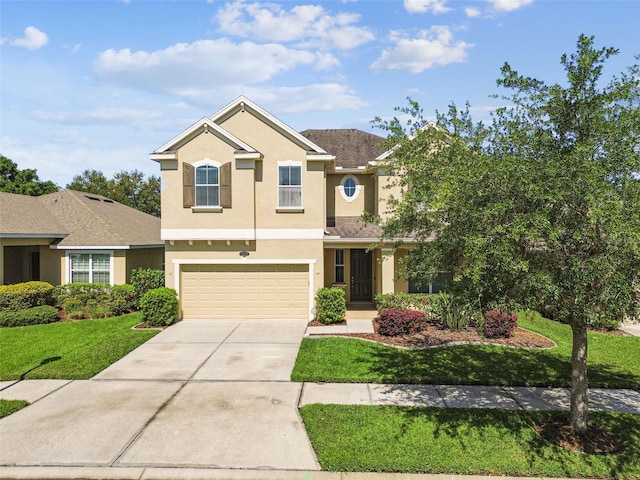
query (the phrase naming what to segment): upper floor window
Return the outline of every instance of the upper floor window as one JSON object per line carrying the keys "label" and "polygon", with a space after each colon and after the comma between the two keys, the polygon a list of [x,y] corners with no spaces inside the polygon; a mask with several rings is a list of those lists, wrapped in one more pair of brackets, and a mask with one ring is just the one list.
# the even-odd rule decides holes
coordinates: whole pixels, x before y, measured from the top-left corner
{"label": "upper floor window", "polygon": [[220,190],[219,171],[218,167],[211,165],[205,165],[195,168],[195,206],[219,206],[220,204],[219,196]]}
{"label": "upper floor window", "polygon": [[302,207],[302,185],[301,181],[302,173],[302,167],[299,165],[279,165],[278,196],[278,207]]}
{"label": "upper floor window", "polygon": [[111,284],[111,255],[108,253],[73,253],[69,255],[70,281],[74,283],[80,282],[84,283]]}
{"label": "upper floor window", "polygon": [[339,187],[339,190],[343,198],[348,202],[352,202],[358,195],[361,188],[355,176],[349,175],[343,178]]}

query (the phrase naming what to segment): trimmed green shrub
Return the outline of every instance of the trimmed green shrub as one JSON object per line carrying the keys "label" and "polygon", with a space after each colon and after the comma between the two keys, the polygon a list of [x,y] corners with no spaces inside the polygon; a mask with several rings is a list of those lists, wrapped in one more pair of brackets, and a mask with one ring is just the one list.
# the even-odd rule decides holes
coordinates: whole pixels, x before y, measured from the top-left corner
{"label": "trimmed green shrub", "polygon": [[320,289],[319,289],[316,295],[316,304],[317,312],[316,316],[319,321],[325,324],[330,324],[342,321],[343,320],[346,312],[346,297],[343,289],[336,287],[325,287]]}
{"label": "trimmed green shrub", "polygon": [[151,326],[161,326],[171,324],[174,320],[177,312],[178,302],[176,291],[167,287],[162,287],[150,290],[144,294],[140,301],[140,308],[144,322]]}
{"label": "trimmed green shrub", "polygon": [[36,281],[32,281],[10,285],[4,285],[0,286],[0,310],[17,311],[37,306],[50,305],[53,303],[52,299],[53,285],[46,282]]}
{"label": "trimmed green shrub", "polygon": [[0,327],[12,327],[34,325],[56,322],[58,310],[54,307],[49,305],[42,305],[17,311],[0,311]]}
{"label": "trimmed green shrub", "polygon": [[424,313],[416,310],[400,309],[386,309],[381,312],[377,321],[379,334],[387,336],[395,336],[416,333],[422,331],[427,324]]}
{"label": "trimmed green shrub", "polygon": [[517,327],[517,315],[502,311],[491,310],[485,313],[484,317],[485,321],[482,329],[485,337],[488,338],[507,338],[512,336],[513,332]]}
{"label": "trimmed green shrub", "polygon": [[54,290],[54,297],[57,303],[61,305],[66,309],[65,303],[71,300],[84,306],[92,302],[107,304],[111,299],[112,293],[112,288],[110,285],[86,283],[79,283],[72,283],[56,286]]}
{"label": "trimmed green shrub", "polygon": [[134,287],[128,284],[124,284],[122,285],[115,285],[112,289],[112,295],[111,310],[113,315],[117,316],[136,310],[136,305]]}
{"label": "trimmed green shrub", "polygon": [[398,293],[389,293],[385,294],[377,294],[374,299],[378,312],[388,309],[411,309],[423,311],[426,316],[431,310],[435,295],[431,294],[420,294]]}
{"label": "trimmed green shrub", "polygon": [[131,284],[134,290],[134,301],[137,307],[139,304],[144,294],[151,290],[159,288],[165,287],[165,275],[164,270],[139,268],[131,271]]}

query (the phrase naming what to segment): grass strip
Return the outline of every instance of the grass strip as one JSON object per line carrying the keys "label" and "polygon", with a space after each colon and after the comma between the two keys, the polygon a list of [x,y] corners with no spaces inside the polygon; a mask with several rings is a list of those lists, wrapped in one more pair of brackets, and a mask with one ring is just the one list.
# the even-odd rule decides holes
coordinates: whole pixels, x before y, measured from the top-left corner
{"label": "grass strip", "polygon": [[31,379],[85,379],[93,376],[131,351],[158,333],[156,330],[132,330],[131,327],[141,322],[141,313],[135,313],[119,317],[59,323],[0,329],[0,344],[2,348],[0,359],[0,380]]}
{"label": "grass strip", "polygon": [[[571,331],[570,326],[539,317],[519,319],[520,325],[550,338],[557,343],[557,347],[549,350],[527,350],[488,345],[461,345],[419,350],[403,350],[356,339],[333,337],[303,340],[292,375],[292,380],[297,382],[396,383],[431,384],[538,386],[569,387],[571,375]],[[589,332],[588,362],[590,387],[640,389],[640,338]]]}
{"label": "grass strip", "polygon": [[22,400],[8,400],[0,399],[0,418],[3,418],[29,405],[29,402]]}
{"label": "grass strip", "polygon": [[533,427],[534,423],[554,418],[561,418],[567,413],[512,411],[489,409],[453,409],[418,407],[325,405],[313,404],[301,408],[300,412],[311,441],[323,470],[341,471],[467,474],[558,477],[640,478],[640,415],[613,413],[592,413],[589,420],[624,440],[624,451],[613,455],[590,455],[558,447],[541,438]]}

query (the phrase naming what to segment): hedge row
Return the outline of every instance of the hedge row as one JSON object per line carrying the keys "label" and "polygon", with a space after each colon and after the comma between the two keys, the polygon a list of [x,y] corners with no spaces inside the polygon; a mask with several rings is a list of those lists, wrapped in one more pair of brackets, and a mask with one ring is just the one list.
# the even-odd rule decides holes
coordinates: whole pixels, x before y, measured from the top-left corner
{"label": "hedge row", "polygon": [[36,281],[0,286],[0,310],[9,311],[18,311],[38,306],[49,305],[53,305],[53,299],[52,295],[54,286],[46,282]]}
{"label": "hedge row", "polygon": [[57,315],[58,311],[55,307],[47,305],[43,305],[25,309],[18,311],[0,311],[0,327],[15,327],[51,323],[57,320]]}

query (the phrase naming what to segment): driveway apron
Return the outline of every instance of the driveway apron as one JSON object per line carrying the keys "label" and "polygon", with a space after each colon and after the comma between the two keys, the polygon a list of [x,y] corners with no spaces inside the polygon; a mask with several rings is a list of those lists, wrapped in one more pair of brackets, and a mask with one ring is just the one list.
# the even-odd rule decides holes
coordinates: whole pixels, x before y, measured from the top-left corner
{"label": "driveway apron", "polygon": [[302,385],[288,381],[307,324],[307,320],[184,320],[168,328],[90,380],[70,382],[24,409],[0,421],[0,465],[47,466],[134,466],[303,470],[320,470],[297,410]]}

